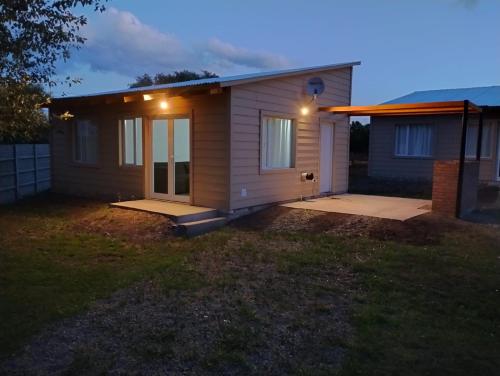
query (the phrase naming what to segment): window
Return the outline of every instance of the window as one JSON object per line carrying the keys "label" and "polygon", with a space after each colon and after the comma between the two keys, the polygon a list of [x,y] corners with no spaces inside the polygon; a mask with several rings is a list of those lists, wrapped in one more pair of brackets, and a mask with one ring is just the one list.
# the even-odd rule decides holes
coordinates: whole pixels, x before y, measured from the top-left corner
{"label": "window", "polygon": [[75,125],[74,156],[74,160],[80,163],[95,164],[97,161],[97,126],[88,120],[77,120]]}
{"label": "window", "polygon": [[121,128],[122,140],[122,164],[129,165],[142,166],[143,162],[142,141],[142,118],[128,118],[130,119],[125,119],[121,122],[122,130]]}
{"label": "window", "polygon": [[262,124],[261,165],[262,169],[281,169],[294,167],[294,132],[293,121],[290,119],[271,117],[262,117]]}
{"label": "window", "polygon": [[[467,126],[466,143],[466,158],[476,158],[477,145],[478,133],[478,125]],[[484,124],[483,127],[482,139],[481,154],[481,158],[491,158],[491,136],[492,128],[491,124]]]}
{"label": "window", "polygon": [[428,125],[414,124],[408,125],[396,125],[395,148],[395,156],[428,157],[432,156],[432,126]]}

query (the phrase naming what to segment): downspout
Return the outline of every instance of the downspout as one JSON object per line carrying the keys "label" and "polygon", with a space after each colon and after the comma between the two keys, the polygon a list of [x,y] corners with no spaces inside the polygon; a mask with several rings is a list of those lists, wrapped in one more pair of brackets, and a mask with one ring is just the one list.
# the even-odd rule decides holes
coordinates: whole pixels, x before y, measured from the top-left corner
{"label": "downspout", "polygon": [[460,219],[462,199],[463,183],[464,170],[465,158],[466,144],[466,140],[469,112],[469,101],[464,99],[464,106],[462,118],[462,124],[461,143],[459,161],[458,183],[457,187],[456,210],[456,217]]}

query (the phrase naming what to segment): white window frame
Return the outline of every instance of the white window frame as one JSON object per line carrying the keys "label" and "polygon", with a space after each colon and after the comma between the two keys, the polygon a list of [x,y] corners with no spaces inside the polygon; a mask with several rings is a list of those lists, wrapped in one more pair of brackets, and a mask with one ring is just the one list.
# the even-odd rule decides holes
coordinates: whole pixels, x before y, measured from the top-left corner
{"label": "white window frame", "polygon": [[[396,124],[394,128],[394,156],[402,158],[415,158],[428,159],[433,158],[434,154],[434,128],[431,124],[427,124],[423,123],[424,124]],[[424,126],[429,128],[431,133],[430,153],[425,155],[415,154],[409,154],[410,138],[410,128],[418,126]],[[406,154],[402,154],[397,152],[397,147],[398,139],[397,135],[398,133],[398,129],[405,128],[406,130]]]}
{"label": "white window frame", "polygon": [[[288,115],[275,114],[263,113],[260,117],[260,151],[259,155],[260,161],[260,171],[263,173],[282,172],[286,172],[295,170],[296,162],[296,140],[297,134],[296,123],[296,119]],[[292,135],[291,134],[290,159],[290,167],[268,167],[264,165],[265,157],[264,159],[264,154],[267,150],[268,143],[266,137],[264,130],[264,126],[266,119],[272,119],[289,120],[291,125],[291,129]]]}
{"label": "white window frame", "polygon": [[[144,163],[144,118],[137,116],[123,117],[119,122],[120,132],[120,160],[122,166],[133,167],[143,167]],[[132,120],[133,122],[133,142],[132,140],[133,149],[132,153],[133,157],[133,162],[127,164],[126,154],[127,148],[125,126],[125,121]],[[137,143],[137,133],[138,119],[142,120],[140,123],[141,131],[140,129],[141,137],[140,160],[138,160]]]}
{"label": "white window frame", "polygon": [[[483,138],[482,142],[483,142],[481,149],[481,154],[480,158],[486,160],[492,159],[493,145],[492,147],[493,136],[492,138],[494,128],[493,123],[484,123],[483,126],[483,132],[482,136]],[[476,130],[476,136],[474,142],[474,153],[468,153],[466,148],[466,159],[476,159],[477,155],[477,141],[479,130],[479,125],[472,125],[467,127],[466,137],[469,138],[469,130],[474,129]],[[489,128],[488,134],[490,138],[486,141],[484,137],[486,133],[484,128]],[[488,150],[490,154],[484,154],[485,148],[485,143],[489,145]]]}
{"label": "white window frame", "polygon": [[[89,119],[77,119],[74,124],[73,145],[73,162],[83,165],[97,165],[99,158],[99,129],[96,123]],[[83,126],[85,126],[87,135],[86,135],[88,139],[88,130],[89,126],[95,127],[95,157],[93,161],[89,161],[88,154],[85,160],[82,152],[83,148],[83,144],[78,144],[81,141],[79,134],[82,130],[78,129]],[[77,150],[80,150],[80,155],[77,155]]]}

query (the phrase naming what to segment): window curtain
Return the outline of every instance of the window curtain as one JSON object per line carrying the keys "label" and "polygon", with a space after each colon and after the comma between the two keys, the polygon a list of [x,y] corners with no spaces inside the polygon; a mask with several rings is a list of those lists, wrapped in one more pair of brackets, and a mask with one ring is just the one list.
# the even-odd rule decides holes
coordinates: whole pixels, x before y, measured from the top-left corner
{"label": "window curtain", "polygon": [[432,134],[430,126],[426,125],[411,125],[409,129],[409,135],[408,154],[412,156],[431,156],[432,140]]}
{"label": "window curtain", "polygon": [[[477,124],[472,126],[468,126],[466,134],[466,156],[470,158],[475,158],[476,156],[477,145],[478,133],[478,128]],[[491,124],[484,124],[483,127],[482,139],[481,154],[481,158],[487,158],[491,157],[491,131],[492,129]]]}
{"label": "window curtain", "polygon": [[292,145],[293,139],[292,122],[290,119],[268,118],[264,118],[263,167],[266,168],[288,168],[292,167]]}
{"label": "window curtain", "polygon": [[407,138],[408,126],[404,125],[399,125],[397,126],[396,127],[396,137],[395,154],[398,155],[403,156],[408,155],[407,142]]}
{"label": "window curtain", "polygon": [[432,126],[428,125],[396,125],[395,146],[395,154],[399,156],[412,156],[423,157],[432,155]]}
{"label": "window curtain", "polygon": [[75,160],[80,162],[91,163],[97,163],[97,127],[88,120],[79,120],[76,124],[75,156]]}

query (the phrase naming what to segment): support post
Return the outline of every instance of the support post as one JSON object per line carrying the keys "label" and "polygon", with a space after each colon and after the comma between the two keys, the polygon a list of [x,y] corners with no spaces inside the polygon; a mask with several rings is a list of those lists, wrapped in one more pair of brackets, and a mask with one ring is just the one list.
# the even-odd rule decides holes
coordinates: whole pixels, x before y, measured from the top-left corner
{"label": "support post", "polygon": [[459,165],[458,180],[456,204],[456,217],[460,218],[462,200],[462,196],[463,180],[465,159],[466,143],[467,128],[468,124],[469,110],[469,101],[464,99],[464,105],[463,109],[462,122],[461,143],[460,148]]}
{"label": "support post", "polygon": [[482,111],[479,115],[478,134],[477,142],[477,146],[476,153],[477,151],[476,159],[479,163],[480,162],[482,150],[482,146],[483,128],[483,115]]}

